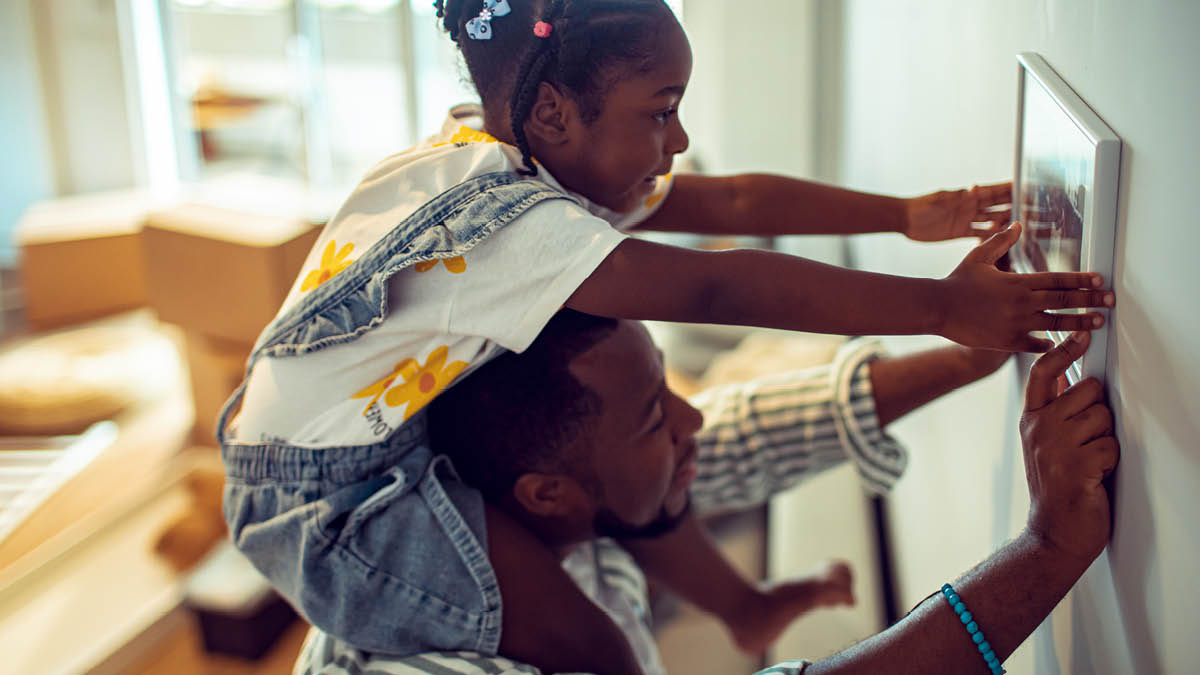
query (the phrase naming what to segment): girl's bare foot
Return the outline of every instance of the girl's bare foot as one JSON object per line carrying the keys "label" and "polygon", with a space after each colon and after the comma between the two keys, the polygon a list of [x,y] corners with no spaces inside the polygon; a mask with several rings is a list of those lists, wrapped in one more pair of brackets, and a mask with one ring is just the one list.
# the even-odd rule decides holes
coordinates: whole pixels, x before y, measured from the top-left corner
{"label": "girl's bare foot", "polygon": [[785,581],[763,584],[752,593],[741,603],[735,616],[723,617],[737,647],[748,653],[761,653],[777,640],[786,627],[803,614],[817,608],[855,604],[852,587],[853,574],[850,566],[845,561],[827,561],[812,574]]}

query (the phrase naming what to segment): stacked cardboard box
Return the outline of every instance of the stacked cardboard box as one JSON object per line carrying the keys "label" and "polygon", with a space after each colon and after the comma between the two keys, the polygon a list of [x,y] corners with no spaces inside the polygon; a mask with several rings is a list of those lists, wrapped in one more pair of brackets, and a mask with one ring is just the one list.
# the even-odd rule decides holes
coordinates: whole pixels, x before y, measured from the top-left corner
{"label": "stacked cardboard box", "polygon": [[283,182],[240,178],[231,182],[191,186],[166,193],[130,190],[65,198],[37,204],[26,211],[17,227],[25,320],[37,332],[149,305],[162,321],[178,325],[184,332],[196,406],[196,441],[213,443],[217,411],[242,378],[246,359],[259,333],[278,311],[319,233],[320,225],[334,203],[330,194],[314,192]]}
{"label": "stacked cardboard box", "polygon": [[161,320],[178,325],[184,330],[196,414],[195,443],[214,444],[218,410],[241,381],[252,345],[284,301],[319,232],[319,226],[303,218],[275,216],[198,204],[181,204],[149,214],[142,229],[142,250],[150,303]]}
{"label": "stacked cardboard box", "polygon": [[147,305],[148,292],[142,262],[141,241],[138,235],[145,213],[162,206],[164,200],[144,191],[121,191],[68,198],[40,203],[28,209],[17,224],[16,241],[20,251],[21,282],[23,287],[25,318],[30,328],[37,331],[60,327]]}

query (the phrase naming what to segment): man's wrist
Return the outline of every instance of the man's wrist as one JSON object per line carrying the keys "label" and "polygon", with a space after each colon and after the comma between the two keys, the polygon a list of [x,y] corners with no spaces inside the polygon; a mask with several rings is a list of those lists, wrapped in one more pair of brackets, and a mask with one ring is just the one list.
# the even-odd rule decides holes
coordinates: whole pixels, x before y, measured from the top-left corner
{"label": "man's wrist", "polygon": [[1022,547],[1029,551],[1043,562],[1043,570],[1047,575],[1060,574],[1072,583],[1088,568],[1103,549],[1102,546],[1093,553],[1087,553],[1071,550],[1061,545],[1042,528],[1029,522],[1017,538]]}

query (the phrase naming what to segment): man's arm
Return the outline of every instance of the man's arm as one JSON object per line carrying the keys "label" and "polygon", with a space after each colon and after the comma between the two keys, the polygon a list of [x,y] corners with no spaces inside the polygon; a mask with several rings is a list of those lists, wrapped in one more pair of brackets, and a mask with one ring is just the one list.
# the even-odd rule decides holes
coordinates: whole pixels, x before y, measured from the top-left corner
{"label": "man's arm", "polygon": [[[1041,357],[1031,372],[1021,430],[1031,504],[1028,524],[1022,534],[952,585],[1000,661],[1008,657],[1046,617],[1105,546],[1110,530],[1110,505],[1103,481],[1115,468],[1119,451],[1112,433],[1112,416],[1103,402],[1103,390],[1095,380],[1082,381],[1061,395],[1055,395],[1057,377],[1086,350],[1088,335],[1081,333]],[[979,649],[940,593],[936,593],[890,629],[806,669],[806,675],[869,673],[989,673]]]}
{"label": "man's arm", "polygon": [[1000,351],[971,349],[955,345],[897,357],[882,357],[870,363],[870,375],[879,427],[885,427],[900,417],[936,399],[986,376],[998,369],[1012,354]]}
{"label": "man's arm", "polygon": [[1009,355],[1005,353],[949,346],[909,355],[885,357],[875,341],[856,340],[843,347],[831,364],[729,385],[700,393],[690,401],[704,413],[705,426],[696,436],[700,449],[699,474],[693,484],[692,497],[699,512],[750,507],[850,458],[855,462],[866,486],[876,492],[886,492],[902,472],[907,460],[902,448],[882,431],[884,427],[910,411],[987,375],[999,368]]}
{"label": "man's arm", "polygon": [[[977,567],[952,584],[1000,660],[1007,658],[1045,618],[1087,568],[1091,561],[1065,557],[1046,542],[1025,531]],[[878,673],[989,673],[981,654],[956,614],[939,592],[923,602],[902,620],[887,630],[808,668],[804,675]]]}
{"label": "man's arm", "polygon": [[[989,235],[1009,219],[1010,211],[1006,207],[1011,199],[1011,183],[975,187],[969,190],[943,191],[913,198],[902,198],[858,192],[816,182],[765,174],[745,174],[722,177],[677,174],[669,193],[658,211],[635,229],[684,232],[712,235],[743,235],[772,236],[796,234],[853,234],[877,232],[900,232],[915,240],[934,241],[973,235]],[[979,230],[972,228],[972,222],[988,222],[993,227]]]}

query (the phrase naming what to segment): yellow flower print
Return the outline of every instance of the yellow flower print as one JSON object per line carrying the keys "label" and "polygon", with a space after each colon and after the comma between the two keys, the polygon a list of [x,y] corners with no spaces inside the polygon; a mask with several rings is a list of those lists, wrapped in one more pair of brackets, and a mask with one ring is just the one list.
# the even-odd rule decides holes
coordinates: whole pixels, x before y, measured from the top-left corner
{"label": "yellow flower print", "polygon": [[[439,259],[452,274],[457,274],[463,273],[467,267],[464,259],[461,255],[449,258]],[[413,268],[419,273],[427,272],[435,267],[440,261],[437,259],[416,263]]]}
{"label": "yellow flower print", "polygon": [[397,365],[395,372],[403,376],[405,382],[388,390],[384,398],[388,406],[395,407],[407,403],[404,415],[406,421],[431,401],[453,381],[467,366],[466,362],[456,361],[447,365],[448,347],[443,345],[437,348],[430,353],[424,366],[417,367],[415,361],[409,359]]}
{"label": "yellow flower print", "polygon": [[362,415],[366,416],[370,410],[384,393],[392,384],[398,376],[402,375],[407,379],[411,378],[420,368],[414,359],[409,358],[397,364],[389,375],[358,392],[350,397],[354,399],[371,397],[370,401],[364,410]]}
{"label": "yellow flower print", "polygon": [[346,258],[354,248],[353,243],[347,243],[337,252],[335,240],[330,240],[323,251],[319,267],[309,272],[306,276],[301,286],[301,291],[306,292],[316,288],[351,265],[355,261]]}
{"label": "yellow flower print", "polygon": [[662,179],[657,182],[656,191],[646,199],[644,203],[646,208],[652,208],[664,198],[666,192],[660,188],[669,184],[672,175],[668,173]]}
{"label": "yellow flower print", "polygon": [[467,126],[463,125],[450,137],[448,141],[434,144],[433,147],[441,147],[453,144],[478,143],[499,143],[498,139],[485,132],[473,129]]}

